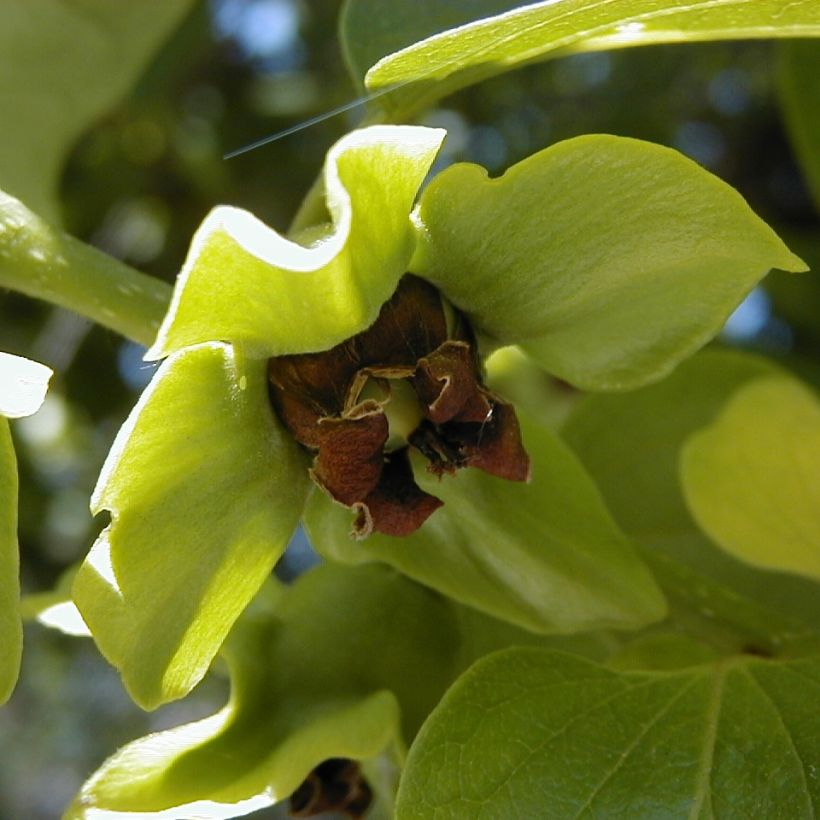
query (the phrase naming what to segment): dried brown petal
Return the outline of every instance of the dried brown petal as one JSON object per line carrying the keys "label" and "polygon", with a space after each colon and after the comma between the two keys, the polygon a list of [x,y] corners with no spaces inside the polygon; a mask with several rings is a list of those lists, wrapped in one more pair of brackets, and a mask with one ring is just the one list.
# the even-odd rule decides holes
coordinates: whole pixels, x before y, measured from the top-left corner
{"label": "dried brown petal", "polygon": [[458,445],[463,455],[465,465],[478,468],[488,473],[508,480],[519,481],[528,481],[530,477],[530,460],[521,441],[520,429],[515,411],[511,405],[494,396],[492,416],[486,423],[480,425],[468,423],[453,422],[445,426],[445,432],[448,440]]}
{"label": "dried brown petal", "polygon": [[376,322],[369,329],[353,338],[363,367],[393,368],[398,367],[407,368],[412,372],[418,359],[432,352],[447,339],[446,319],[440,295],[436,288],[418,277],[408,274],[402,278],[394,295],[383,307]]}
{"label": "dried brown petal", "polygon": [[358,763],[352,760],[341,758],[333,758],[323,762],[313,770],[291,796],[289,813],[295,817],[309,817],[328,812],[339,812],[357,820],[364,816],[372,801],[373,795],[371,787],[362,775],[361,769]]}
{"label": "dried brown petal", "polygon": [[471,347],[467,342],[450,340],[441,345],[429,355],[419,360],[413,383],[427,417],[436,424],[442,424],[456,418],[462,421],[484,422],[491,414],[491,405],[480,385],[478,369]]}
{"label": "dried brown petal", "polygon": [[433,512],[441,506],[443,502],[422,490],[415,481],[406,446],[387,455],[378,486],[363,500],[353,507],[357,512],[352,534],[356,539],[364,539],[374,530],[392,536],[404,536],[416,531]]}
{"label": "dried brown petal", "polygon": [[388,422],[381,405],[374,401],[368,400],[358,405],[343,417],[320,419],[316,427],[318,442],[318,450],[311,473],[313,479],[340,503],[350,506],[366,497],[378,484],[384,463],[383,449],[388,437]]}
{"label": "dried brown petal", "polygon": [[382,308],[376,321],[370,328],[327,351],[274,357],[268,361],[268,374],[272,403],[279,416],[297,440],[314,450],[318,445],[318,439],[313,427],[320,418],[340,416],[358,403],[360,391],[370,376],[385,378],[407,378],[414,373],[418,359],[436,350],[447,338],[446,318],[438,290],[423,280],[409,274],[402,277],[396,292]]}
{"label": "dried brown petal", "polygon": [[409,437],[409,443],[419,451],[428,461],[428,471],[440,477],[444,474],[454,474],[458,468],[466,466],[466,457],[459,442],[449,440],[442,429],[428,421],[424,421],[419,426]]}

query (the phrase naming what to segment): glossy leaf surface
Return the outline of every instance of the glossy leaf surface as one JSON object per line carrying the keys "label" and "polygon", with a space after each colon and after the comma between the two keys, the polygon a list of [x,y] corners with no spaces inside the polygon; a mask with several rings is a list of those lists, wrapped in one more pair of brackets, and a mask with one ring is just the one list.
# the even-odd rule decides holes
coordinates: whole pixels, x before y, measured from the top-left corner
{"label": "glossy leaf surface", "polygon": [[454,651],[458,645],[457,627],[450,603],[384,567],[343,568],[325,565],[300,578],[292,587],[268,587],[231,634],[224,650],[231,669],[232,691],[230,703],[216,716],[133,742],[109,760],[86,785],[68,817],[95,817],[94,810],[125,812],[168,811],[168,817],[196,816],[196,809],[210,817],[232,817],[288,797],[316,765],[329,758],[346,757],[361,760],[374,757],[391,745],[403,749],[454,675]]}
{"label": "glossy leaf surface", "polygon": [[[387,54],[367,72],[366,83],[371,90],[401,84],[405,85],[389,99],[392,112],[406,112],[427,105],[452,90],[474,83],[519,65],[571,53],[664,43],[753,38],[820,37],[820,9],[814,0],[655,0],[549,0],[523,4],[503,14],[482,18],[495,4],[475,3],[474,22],[437,34],[394,54]],[[383,0],[376,9],[372,0],[366,4],[374,17],[382,17],[381,30],[388,30],[392,21],[400,24],[407,12],[399,10],[402,5]],[[411,30],[419,34],[451,24],[449,16],[429,6],[422,6],[419,13],[428,15],[428,25],[418,24]],[[383,41],[388,48],[394,45],[390,37]],[[355,34],[364,39],[367,35],[361,30]],[[365,54],[373,53],[369,47],[363,47]],[[348,42],[348,53],[356,49]]]}
{"label": "glossy leaf surface", "polygon": [[20,588],[19,583],[19,559],[17,537],[17,513],[18,487],[17,466],[8,421],[0,415],[0,705],[6,701],[14,688],[18,676],[22,647],[22,627],[19,609]]}
{"label": "glossy leaf surface", "polygon": [[778,75],[780,98],[791,140],[806,178],[813,193],[816,206],[820,210],[820,43],[816,41],[782,43],[778,50]]}
{"label": "glossy leaf surface", "polygon": [[682,479],[685,496],[696,520],[715,542],[739,559],[761,567],[798,573],[820,581],[820,403],[811,390],[796,380],[781,378],[755,381],[740,389],[729,401],[713,424],[689,438],[682,452]]}
{"label": "glossy leaf surface", "polygon": [[806,269],[732,188],[673,150],[637,140],[595,134],[561,142],[513,166],[500,178],[490,179],[479,165],[459,164],[439,174],[423,193],[418,218],[422,244],[411,268],[435,282],[458,308],[468,314],[477,328],[505,344],[518,344],[547,370],[584,389],[628,389],[661,377],[715,334],[738,303],[772,267],[795,271]]}
{"label": "glossy leaf surface", "polygon": [[76,138],[129,90],[156,50],[192,6],[192,0],[142,0],[136,3],[113,4],[104,0],[85,0],[69,3],[58,0],[33,0],[29,2],[4,2],[0,7],[0,51],[3,55],[3,71],[0,77],[0,111],[5,124],[0,137],[0,186],[52,222],[59,222],[57,187],[64,160]]}
{"label": "glossy leaf surface", "polygon": [[142,707],[151,708],[187,693],[201,678],[235,620],[266,578],[295,528],[307,489],[307,470],[293,440],[278,425],[269,406],[264,362],[245,359],[225,345],[203,345],[178,354],[163,364],[116,438],[92,498],[92,511],[110,510],[112,519],[79,571],[74,584],[74,598],[102,653],[118,668],[131,695]]}
{"label": "glossy leaf surface", "polygon": [[765,817],[814,818],[820,803],[820,780],[815,775],[820,757],[817,741],[820,719],[816,704],[820,691],[820,662],[816,658],[786,663],[736,659],[668,673],[617,673],[574,656],[534,649],[512,649],[481,660],[452,687],[422,729],[411,750],[399,791],[397,818],[539,817],[543,819],[596,816],[611,818],[736,818]]}
{"label": "glossy leaf surface", "polygon": [[301,237],[306,246],[285,238],[247,212],[223,206],[212,211],[194,237],[189,255],[174,291],[171,307],[149,356],[156,359],[188,345],[219,340],[242,344],[256,355],[270,356],[328,349],[370,325],[406,270],[416,240],[408,217],[418,191],[445,135],[442,130],[405,126],[378,126],[354,132],[341,140],[327,155],[324,180],[332,226],[315,227]]}
{"label": "glossy leaf surface", "polygon": [[445,502],[414,535],[398,538],[375,534],[358,543],[350,538],[351,514],[315,489],[308,503],[305,520],[313,544],[328,558],[352,563],[385,561],[410,577],[483,612],[539,633],[570,633],[610,627],[636,628],[664,617],[665,604],[651,576],[628,541],[614,525],[591,481],[572,454],[552,433],[534,424],[523,424],[524,443],[533,461],[533,477],[530,484],[505,481],[471,468],[439,481],[417,466],[415,472],[421,487]]}
{"label": "glossy leaf surface", "polygon": [[589,396],[580,403],[563,429],[563,434],[601,490],[616,521],[645,547],[643,553],[667,594],[675,621],[732,652],[749,646],[773,653],[805,646],[820,647],[820,586],[808,579],[756,569],[732,557],[711,542],[694,521],[686,506],[679,474],[679,458],[687,437],[711,423],[739,388],[759,378],[778,374],[778,369],[764,359],[730,351],[706,351],[683,364],[664,381],[631,393]]}

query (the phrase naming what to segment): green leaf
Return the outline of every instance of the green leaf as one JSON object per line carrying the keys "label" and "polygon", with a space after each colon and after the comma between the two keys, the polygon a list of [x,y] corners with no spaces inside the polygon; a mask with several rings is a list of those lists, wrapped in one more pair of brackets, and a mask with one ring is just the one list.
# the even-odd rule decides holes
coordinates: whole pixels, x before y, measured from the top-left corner
{"label": "green leaf", "polygon": [[682,452],[681,464],[684,493],[695,519],[713,540],[737,558],[760,567],[799,573],[820,581],[820,403],[815,395],[798,381],[784,377],[754,381],[736,392],[713,424],[689,438]]}
{"label": "green leaf", "polygon": [[799,159],[808,183],[814,195],[816,206],[820,211],[820,44],[814,41],[801,42],[789,42],[779,45],[777,70],[780,99],[791,141]]}
{"label": "green leaf", "polygon": [[152,343],[170,301],[171,289],[165,282],[138,272],[105,253],[54,228],[15,199],[0,191],[0,287],[7,288],[65,307],[146,346]]}
{"label": "green leaf", "polygon": [[453,651],[459,642],[451,603],[381,566],[350,568],[326,565],[307,573],[289,588],[273,586],[265,590],[228,639],[225,652],[231,670],[232,696],[226,708],[211,718],[144,738],[126,746],[90,779],[67,816],[71,818],[96,817],[95,810],[134,812],[169,811],[170,817],[193,816],[196,809],[210,817],[233,817],[288,797],[319,762],[339,756],[366,761],[393,745],[400,753],[453,677]]}
{"label": "green leaf", "polygon": [[92,511],[111,510],[112,520],[77,573],[73,598],[103,654],[118,668],[132,697],[146,709],[186,694],[201,679],[231,626],[269,574],[297,523],[309,482],[302,454],[274,417],[268,400],[265,362],[247,359],[230,347],[212,343],[184,351],[165,362],[120,431],[105,464],[92,499]]}
{"label": "green leaf", "polygon": [[[367,72],[366,85],[371,91],[399,84],[404,87],[389,96],[393,112],[409,112],[429,104],[450,92],[525,63],[573,53],[672,42],[693,42],[726,39],[820,37],[820,8],[815,0],[727,0],[619,0],[548,0],[520,5],[516,9],[491,17],[478,17],[489,9],[485,3],[475,7],[474,22],[433,36],[380,60]],[[369,2],[372,19],[380,19],[383,30],[400,21],[407,12],[395,11],[402,5],[383,0],[377,9]]]}
{"label": "green leaf", "polygon": [[37,362],[0,352],[0,705],[6,702],[13,690],[19,673],[23,637],[20,609],[19,554],[17,536],[18,480],[16,459],[7,418],[19,418],[33,414],[42,404],[52,372],[50,368]]}
{"label": "green leaf", "polygon": [[14,126],[3,128],[0,138],[0,186],[54,223],[59,222],[57,188],[64,161],[76,138],[127,93],[154,53],[191,7],[192,0],[142,0],[136,3],[115,4],[102,0],[67,3],[62,0],[11,0],[0,5],[0,51],[3,55],[3,72],[0,81],[0,110],[3,122]]}
{"label": "green leaf", "polygon": [[578,392],[568,388],[565,383],[553,377],[516,346],[507,346],[495,350],[485,361],[485,384],[517,408],[524,410],[529,417],[552,429],[557,429],[564,421],[579,397]]}
{"label": "green leaf", "polygon": [[510,10],[521,4],[521,0],[471,0],[467,3],[443,3],[438,0],[417,0],[411,4],[392,2],[388,0],[345,0],[339,20],[339,35],[346,61],[354,82],[362,88],[367,70],[382,58],[445,30]]}
{"label": "green leaf", "polygon": [[0,704],[4,704],[13,691],[18,676],[22,649],[22,626],[19,609],[20,586],[19,581],[19,556],[17,538],[17,513],[18,487],[17,466],[8,421],[0,415]]}
{"label": "green leaf", "polygon": [[285,238],[247,212],[223,206],[212,211],[195,235],[189,255],[175,289],[171,307],[149,356],[156,359],[188,345],[215,340],[238,342],[257,355],[270,356],[329,349],[370,325],[406,270],[415,241],[408,213],[444,137],[442,130],[405,126],[378,126],[354,132],[341,140],[328,154],[324,174],[327,204],[334,225],[314,228],[301,237],[306,246]]}
{"label": "green leaf", "polygon": [[668,630],[659,630],[640,635],[607,658],[607,666],[619,670],[679,670],[686,667],[699,665],[717,660],[721,655],[712,647],[680,632]]}
{"label": "green leaf", "polygon": [[814,818],[820,807],[820,780],[817,776],[820,715],[815,705],[820,694],[820,662],[817,658],[786,663],[736,659],[670,673],[617,673],[573,656],[536,649],[513,649],[490,656],[479,662],[452,687],[425,724],[410,752],[398,794],[397,820],[416,818],[537,817],[546,820],[572,817],[647,818]]}
{"label": "green leaf", "polygon": [[52,370],[46,366],[28,359],[0,352],[0,415],[9,418],[18,418],[30,415],[37,411],[44,401],[49,381],[52,375]]}
{"label": "green leaf", "polygon": [[736,191],[672,149],[631,139],[596,134],[561,142],[518,163],[497,179],[490,179],[479,165],[457,164],[437,176],[423,194],[418,215],[422,244],[411,268],[434,281],[477,328],[503,344],[518,344],[547,370],[584,389],[628,389],[659,378],[713,337],[740,301],[772,267],[798,272],[806,267],[751,210]]}
{"label": "green leaf", "polygon": [[706,351],[686,362],[664,381],[628,394],[589,395],[577,406],[562,432],[598,485],[616,521],[645,548],[643,553],[667,594],[674,619],[689,630],[732,652],[747,647],[775,653],[805,645],[820,647],[820,587],[807,579],[753,568],[713,545],[695,523],[684,500],[678,466],[682,445],[691,434],[712,422],[729,398],[746,383],[781,372],[764,359],[732,351]]}
{"label": "green leaf", "polygon": [[305,524],[317,549],[330,559],[353,563],[385,561],[413,578],[457,600],[500,619],[539,633],[570,633],[611,627],[623,629],[636,628],[664,617],[665,604],[650,574],[609,516],[594,485],[568,449],[550,431],[522,420],[523,441],[534,463],[531,484],[509,482],[469,468],[439,482],[416,464],[415,475],[422,488],[444,500],[444,507],[436,511],[415,534],[400,539],[375,533],[356,543],[350,537],[351,512],[332,503],[322,492],[314,491],[306,507]]}

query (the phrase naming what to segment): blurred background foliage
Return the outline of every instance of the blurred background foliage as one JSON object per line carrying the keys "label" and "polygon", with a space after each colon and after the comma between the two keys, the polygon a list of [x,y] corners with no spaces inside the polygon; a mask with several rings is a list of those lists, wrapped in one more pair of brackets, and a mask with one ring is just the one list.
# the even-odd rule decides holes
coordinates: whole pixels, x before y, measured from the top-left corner
{"label": "blurred background foliage", "polygon": [[[171,282],[181,266],[192,234],[210,208],[223,202],[247,208],[273,227],[284,230],[318,171],[328,147],[363,117],[360,108],[226,162],[222,154],[352,99],[357,94],[345,70],[336,33],[338,0],[213,0],[199,4],[154,60],[131,95],[79,140],[64,172],[61,195],[66,230],[142,270]],[[438,166],[461,160],[480,162],[493,173],[554,142],[583,133],[605,132],[646,139],[677,148],[732,184],[815,270],[820,269],[819,219],[783,127],[776,92],[776,48],[756,42],[652,47],[583,55],[518,70],[457,94],[422,116],[421,123],[445,127],[450,133]],[[83,556],[101,525],[89,517],[88,498],[112,438],[152,373],[138,346],[62,310],[10,293],[0,293],[0,349],[46,362],[57,372],[42,411],[13,425],[21,473],[20,536],[24,592],[51,589],[64,569]],[[226,681],[213,675],[187,700],[146,716],[126,698],[116,675],[86,639],[75,640],[28,625],[20,684],[0,716],[0,818],[55,818],[90,771],[127,739],[209,713],[225,700]],[[817,277],[774,274],[732,317],[721,340],[776,355],[816,384],[820,381],[820,287]]]}

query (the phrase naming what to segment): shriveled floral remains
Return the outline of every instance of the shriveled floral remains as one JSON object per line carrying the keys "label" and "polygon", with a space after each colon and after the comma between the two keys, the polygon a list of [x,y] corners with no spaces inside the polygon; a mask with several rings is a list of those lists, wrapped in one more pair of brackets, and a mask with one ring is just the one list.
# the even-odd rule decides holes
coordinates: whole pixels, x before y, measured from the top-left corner
{"label": "shriveled floral remains", "polygon": [[361,539],[375,531],[399,537],[416,531],[443,502],[415,484],[408,448],[412,446],[428,460],[428,470],[439,476],[469,465],[509,480],[527,481],[531,464],[521,442],[519,427],[514,409],[482,384],[474,337],[464,317],[444,303],[434,286],[408,273],[371,327],[325,352],[274,357],[267,364],[273,406],[296,439],[315,454],[311,478],[338,502],[356,511],[352,535]]}

